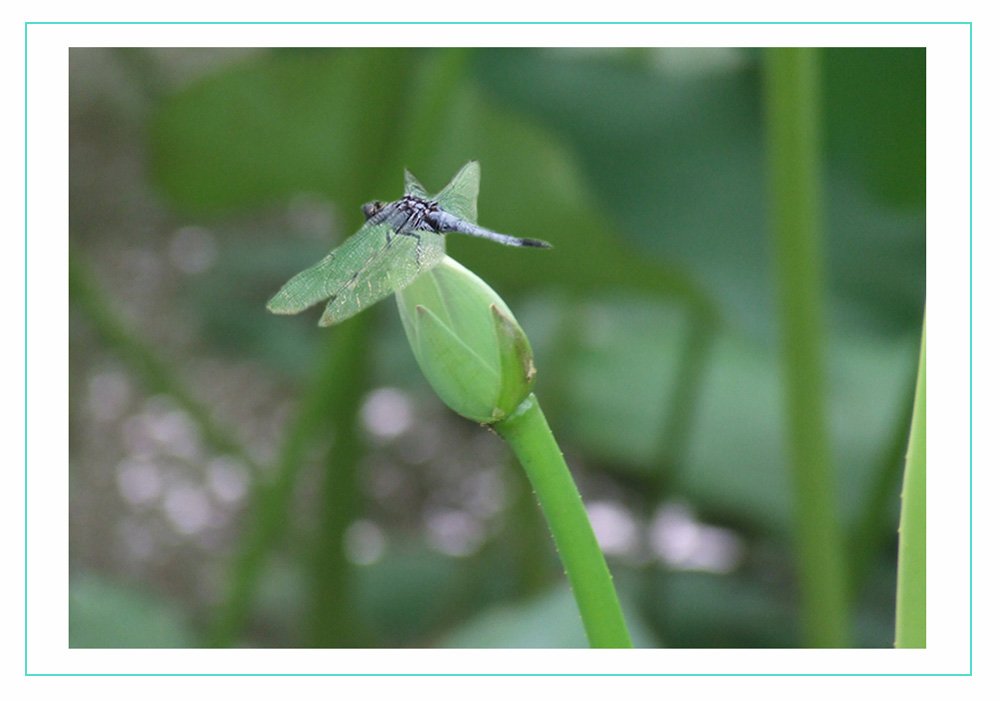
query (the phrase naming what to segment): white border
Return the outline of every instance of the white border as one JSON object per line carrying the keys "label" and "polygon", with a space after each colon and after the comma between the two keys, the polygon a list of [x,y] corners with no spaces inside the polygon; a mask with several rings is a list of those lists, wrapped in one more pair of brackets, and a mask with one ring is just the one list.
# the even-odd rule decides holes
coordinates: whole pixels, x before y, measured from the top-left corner
{"label": "white border", "polygon": [[[433,26],[280,25],[31,25],[27,30],[28,216],[28,381],[32,393],[28,405],[29,484],[27,672],[32,673],[436,673],[746,673],[962,674],[969,671],[969,546],[968,419],[968,316],[969,28],[962,25],[509,25]],[[928,46],[928,271],[931,380],[928,384],[928,464],[953,469],[928,471],[929,648],[924,651],[861,650],[723,651],[681,650],[596,651],[455,651],[189,650],[163,651],[67,650],[67,640],[67,326],[66,248],[67,204],[67,49],[71,46],[227,46],[418,45],[493,46],[758,46],[762,45],[837,46]]]}

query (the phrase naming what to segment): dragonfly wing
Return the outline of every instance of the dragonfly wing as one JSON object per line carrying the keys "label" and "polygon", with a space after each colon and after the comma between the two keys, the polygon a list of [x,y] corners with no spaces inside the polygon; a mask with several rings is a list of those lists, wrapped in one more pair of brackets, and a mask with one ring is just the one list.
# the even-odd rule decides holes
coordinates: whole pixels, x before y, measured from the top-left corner
{"label": "dragonfly wing", "polygon": [[404,170],[404,194],[412,194],[422,198],[423,199],[429,199],[429,196],[426,190],[420,182],[408,170]]}
{"label": "dragonfly wing", "polygon": [[274,314],[296,314],[317,303],[330,297],[335,291],[338,279],[343,277],[341,246],[314,265],[291,278],[267,304],[267,309]]}
{"label": "dragonfly wing", "polygon": [[267,308],[276,314],[294,314],[326,299],[331,300],[323,317],[321,325],[328,325],[344,319],[373,304],[411,281],[420,272],[437,264],[444,256],[444,236],[424,231],[418,242],[418,237],[398,234],[387,224],[367,224],[319,262],[290,279],[268,303]]}
{"label": "dragonfly wing", "polygon": [[328,326],[344,320],[393,293],[408,286],[418,275],[438,264],[445,256],[444,236],[433,232],[421,231],[420,236],[392,233],[386,241],[385,227],[377,227],[379,235],[369,239],[364,247],[358,247],[344,258],[344,268],[354,271],[337,277],[342,278],[329,301],[319,322],[320,326]]}
{"label": "dragonfly wing", "polygon": [[477,221],[477,203],[480,180],[480,167],[477,161],[470,161],[458,172],[444,189],[440,192],[434,198],[444,210],[466,221],[474,223]]}

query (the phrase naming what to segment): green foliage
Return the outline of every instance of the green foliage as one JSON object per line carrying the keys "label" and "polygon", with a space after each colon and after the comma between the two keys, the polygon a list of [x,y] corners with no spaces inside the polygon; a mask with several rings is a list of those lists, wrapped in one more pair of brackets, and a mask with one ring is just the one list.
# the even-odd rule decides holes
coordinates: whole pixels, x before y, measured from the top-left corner
{"label": "green foliage", "polygon": [[[527,626],[532,617],[549,622],[546,593],[561,576],[543,525],[511,506],[480,552],[465,558],[445,557],[396,536],[378,564],[361,567],[338,555],[324,571],[323,553],[337,552],[349,518],[377,516],[363,478],[387,457],[356,428],[357,407],[367,387],[398,386],[419,397],[426,391],[390,302],[368,309],[359,328],[318,333],[314,319],[274,318],[262,306],[288,276],[318,259],[362,223],[361,203],[397,197],[403,167],[437,187],[473,157],[483,165],[478,222],[494,230],[553,242],[546,256],[453,235],[447,250],[506,298],[531,341],[540,375],[535,389],[581,482],[585,497],[622,498],[642,522],[666,500],[683,500],[708,522],[726,525],[754,555],[729,573],[687,573],[611,559],[632,631],[634,615],[654,632],[636,645],[775,646],[802,644],[793,631],[800,611],[787,608],[792,520],[776,331],[759,52],[738,50],[597,52],[506,49],[444,50],[342,49],[256,51],[167,91],[159,84],[148,106],[149,173],[171,221],[211,226],[218,256],[208,273],[180,278],[152,317],[191,320],[184,333],[146,338],[142,326],[114,318],[113,305],[77,286],[75,324],[106,331],[102,347],[124,357],[143,388],[178,395],[187,384],[177,354],[196,352],[252,368],[252,374],[295,380],[300,401],[277,444],[275,469],[254,493],[238,566],[226,572],[221,595],[230,608],[217,644],[272,644],[254,617],[281,615],[254,602],[269,550],[308,560],[305,608],[285,628],[311,631],[289,645],[572,645],[570,630]],[[912,394],[924,298],[924,52],[920,49],[832,49],[822,51],[821,265],[826,282],[825,407],[838,515],[857,540],[851,582],[892,566],[902,449],[895,447]],[[295,465],[323,464],[320,517],[290,540],[303,478]],[[331,217],[317,237],[300,236],[283,207],[305,192]],[[85,264],[134,242],[73,231],[74,257]],[[859,585],[850,595],[871,626],[892,619],[867,613],[885,604]],[[419,528],[382,513],[386,532]],[[891,625],[854,640],[891,642]],[[419,433],[436,435],[435,417],[421,414]],[[114,300],[116,276],[97,277]],[[211,406],[201,406],[196,421],[216,420]],[[191,340],[179,350],[161,341],[179,336]],[[434,500],[416,490],[414,512]],[[166,251],[169,241],[153,239],[151,249]],[[98,232],[133,229],[101,224]]]}
{"label": "green foliage", "polygon": [[[755,54],[728,51],[729,70],[707,65],[703,73],[643,70],[594,58],[571,60],[559,51],[496,50],[478,53],[477,72],[497,104],[529,113],[572,147],[592,193],[600,199],[621,233],[635,246],[693,274],[736,326],[764,339],[772,331],[771,284],[768,273],[766,185],[761,117],[760,83]],[[906,207],[893,209],[883,192],[923,190],[923,49],[876,50],[828,49],[822,55],[823,72],[834,82],[821,88],[824,111],[819,119],[830,137],[825,172],[825,249],[836,322],[848,317],[854,333],[862,323],[868,332],[911,330],[918,326],[923,307],[924,233],[922,198],[911,199]],[[892,166],[872,174],[868,165],[879,159],[843,134],[865,134],[865,143],[898,144],[901,150],[889,163],[909,158],[914,168]],[[887,141],[871,136],[888,132],[900,115],[906,115],[904,132]],[[893,94],[891,109],[877,109],[887,90]]]}
{"label": "green foliage", "polygon": [[926,648],[927,548],[926,488],[926,323],[920,350],[920,359],[902,493],[902,514],[900,522],[900,545],[895,644],[897,648]]}
{"label": "green foliage", "polygon": [[193,212],[214,213],[241,207],[257,207],[301,190],[346,196],[358,192],[357,172],[365,163],[380,162],[388,145],[384,139],[371,141],[359,135],[389,132],[399,115],[407,72],[407,51],[350,51],[329,52],[278,51],[208,78],[164,102],[151,125],[152,166],[158,182],[178,205]]}
{"label": "green foliage", "polygon": [[188,621],[188,615],[179,602],[167,600],[140,587],[118,584],[92,575],[71,578],[69,593],[69,648],[179,648],[196,646],[197,638]]}
{"label": "green foliage", "polygon": [[[587,639],[580,621],[579,611],[569,586],[556,586],[539,596],[525,599],[512,604],[498,606],[487,610],[457,627],[441,641],[442,647],[461,648],[521,648],[530,647],[553,648],[588,648]],[[630,632],[636,647],[657,647],[657,642],[639,616],[626,611]]]}

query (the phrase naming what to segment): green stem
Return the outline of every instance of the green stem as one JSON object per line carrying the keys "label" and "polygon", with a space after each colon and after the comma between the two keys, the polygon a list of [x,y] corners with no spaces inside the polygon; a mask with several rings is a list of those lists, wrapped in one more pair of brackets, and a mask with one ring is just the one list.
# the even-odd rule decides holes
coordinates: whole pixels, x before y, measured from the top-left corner
{"label": "green stem", "polygon": [[608,568],[597,542],[576,486],[534,394],[530,394],[515,412],[492,427],[508,441],[524,467],[549,526],[566,571],[579,608],[588,639],[592,648],[631,648],[632,644]]}
{"label": "green stem", "polygon": [[[293,495],[306,454],[317,434],[323,430],[341,436],[353,430],[353,421],[359,401],[356,385],[359,374],[357,357],[363,354],[368,332],[368,323],[362,315],[341,325],[336,331],[320,367],[307,384],[309,389],[284,439],[274,471],[276,479],[258,484],[249,509],[250,520],[226,581],[227,590],[210,625],[208,637],[211,647],[231,647],[237,643],[253,603],[263,568],[269,554],[286,531]],[[347,647],[355,644],[356,625],[344,626],[346,637],[336,646]],[[357,467],[350,461],[358,458],[347,456],[339,469],[352,476]],[[352,613],[347,598],[341,597],[346,618]],[[357,498],[357,494],[344,488],[344,498]],[[337,548],[331,558],[341,558],[343,548]],[[356,486],[356,480],[345,478],[344,485]],[[339,444],[330,450],[337,451]],[[332,416],[333,426],[328,425]]]}
{"label": "green stem", "polygon": [[819,63],[816,49],[767,49],[764,62],[765,98],[773,197],[774,247],[778,293],[777,305],[782,344],[788,433],[797,553],[807,645],[814,647],[844,647],[848,641],[848,606],[842,535],[837,524],[832,470],[826,422],[823,334],[821,239],[819,228],[820,160],[819,137]]}
{"label": "green stem", "polygon": [[358,475],[364,452],[363,442],[357,429],[357,415],[370,380],[368,369],[371,315],[363,315],[349,320],[338,327],[334,351],[336,370],[332,377],[336,384],[329,388],[328,398],[337,398],[325,407],[318,428],[329,432],[335,437],[326,454],[318,492],[319,524],[313,549],[311,598],[306,625],[308,647],[365,647],[372,643],[359,616],[356,570],[349,561],[343,545],[348,528],[357,517],[363,503]]}
{"label": "green stem", "polygon": [[926,319],[925,315],[911,428],[904,473],[900,527],[898,578],[897,585],[896,648],[926,648]]}
{"label": "green stem", "polygon": [[82,313],[102,342],[110,348],[126,363],[151,392],[170,396],[198,425],[207,444],[215,450],[236,456],[258,476],[262,470],[239,443],[232,438],[226,428],[217,424],[210,409],[192,395],[177,377],[172,367],[158,354],[153,346],[145,342],[139,334],[128,328],[114,311],[110,300],[100,288],[97,277],[84,256],[71,247],[69,258],[69,297],[75,308]]}
{"label": "green stem", "polygon": [[661,494],[670,494],[680,468],[686,461],[688,448],[691,442],[693,420],[697,415],[696,408],[707,373],[710,347],[717,327],[713,317],[692,306],[687,312],[686,336],[683,343],[677,369],[677,378],[668,421],[661,435],[660,452],[664,460],[664,468],[658,471],[656,477]]}

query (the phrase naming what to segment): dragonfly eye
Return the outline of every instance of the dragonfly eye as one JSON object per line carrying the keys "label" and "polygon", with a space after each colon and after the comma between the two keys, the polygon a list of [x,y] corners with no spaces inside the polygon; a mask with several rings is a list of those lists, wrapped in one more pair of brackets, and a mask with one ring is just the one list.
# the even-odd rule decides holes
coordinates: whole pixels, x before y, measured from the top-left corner
{"label": "dragonfly eye", "polygon": [[366,220],[371,218],[385,207],[385,203],[378,201],[373,201],[362,206],[362,210],[366,219]]}

